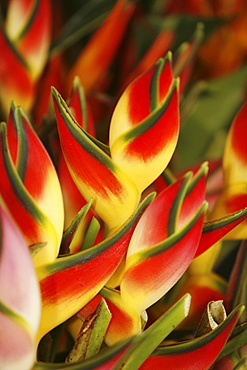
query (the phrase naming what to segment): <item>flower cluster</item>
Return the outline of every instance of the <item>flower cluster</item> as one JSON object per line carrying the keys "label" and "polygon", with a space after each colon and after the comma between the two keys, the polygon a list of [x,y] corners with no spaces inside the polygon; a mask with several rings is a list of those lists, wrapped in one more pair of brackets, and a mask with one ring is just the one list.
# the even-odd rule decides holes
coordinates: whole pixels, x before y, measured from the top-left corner
{"label": "flower cluster", "polygon": [[[245,2],[233,1],[223,13],[221,2],[200,1],[197,6],[193,1],[156,1],[148,6],[145,1],[111,0],[85,2],[72,14],[73,3],[44,0],[11,0],[3,2],[0,31],[0,113],[2,121],[0,128],[0,368],[5,370],[94,369],[146,370],[151,369],[201,370],[246,369],[247,324],[245,306],[246,302],[247,240],[247,150],[247,105],[243,80],[247,74],[244,64],[247,48],[242,39],[242,23],[247,14]],[[205,51],[222,42],[222,33],[227,31],[235,36],[242,48],[240,54],[231,43],[223,46],[234,51],[234,63],[227,59],[219,69],[221,57],[207,60]],[[228,18],[228,13],[234,13],[234,20]]]}

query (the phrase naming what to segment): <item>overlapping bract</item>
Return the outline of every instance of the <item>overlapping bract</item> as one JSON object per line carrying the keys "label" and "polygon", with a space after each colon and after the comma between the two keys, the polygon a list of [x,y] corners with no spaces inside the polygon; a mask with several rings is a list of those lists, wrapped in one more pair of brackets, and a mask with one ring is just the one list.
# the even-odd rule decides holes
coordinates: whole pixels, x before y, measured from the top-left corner
{"label": "overlapping bract", "polygon": [[125,171],[135,184],[140,192],[146,188],[158,177],[168,164],[174,151],[177,142],[179,129],[178,91],[177,88],[178,82],[173,76],[170,53],[166,58],[162,58],[151,68],[131,83],[122,95],[118,102],[113,114],[110,127],[110,150],[113,161]]}
{"label": "overlapping bract", "polygon": [[[111,123],[110,144],[111,159],[96,144],[74,119],[66,104],[58,93],[53,89],[55,107],[61,144],[67,165],[76,184],[87,201],[93,196],[93,206],[96,212],[104,221],[111,230],[118,227],[132,214],[139,202],[141,192],[157,178],[167,165],[175,149],[179,128],[178,98],[177,83],[173,77],[170,57],[167,56],[138,78],[126,89],[114,111]],[[125,148],[115,142],[123,141],[125,136],[130,136],[127,140],[128,154],[124,160]],[[73,145],[67,145],[68,139]]]}
{"label": "overlapping bract", "polygon": [[57,257],[62,236],[64,215],[62,196],[59,181],[53,164],[46,150],[31,125],[27,117],[21,109],[13,104],[10,113],[8,123],[1,123],[1,129],[0,142],[1,146],[0,153],[0,158],[1,182],[0,186],[2,199],[7,206],[16,222],[20,228],[26,240],[27,244],[33,251],[34,264],[39,265],[52,260]]}
{"label": "overlapping bract", "polygon": [[11,101],[14,100],[28,112],[31,108],[35,98],[35,86],[47,59],[51,38],[51,6],[49,0],[32,0],[28,1],[22,0],[11,0],[9,2],[5,25],[1,21],[0,32],[0,47],[2,54],[0,62],[0,77],[1,81],[0,98],[1,105],[6,115],[7,115]]}
{"label": "overlapping bract", "polygon": [[137,308],[139,312],[143,311],[154,303],[166,293],[177,281],[183,274],[188,267],[196,252],[200,240],[206,207],[205,198],[205,176],[208,168],[204,165],[192,179],[190,174],[171,185],[161,193],[157,197],[147,209],[138,224],[131,239],[127,254],[125,271],[120,286],[122,296],[127,302]]}
{"label": "overlapping bract", "polygon": [[[237,296],[227,293],[229,317],[210,334],[190,341],[167,346],[165,342],[158,346],[186,316],[190,316],[185,324],[192,338],[199,303],[205,306],[215,293],[215,299],[225,297],[218,276],[211,271],[215,258],[209,264],[205,251],[246,218],[245,165],[245,150],[244,146],[246,109],[242,110],[231,131],[226,148],[224,162],[225,181],[223,190],[212,216],[213,221],[204,222],[206,211],[205,194],[207,169],[205,164],[182,177],[171,174],[166,189],[159,194],[148,196],[140,206],[141,193],[151,191],[148,187],[165,169],[175,150],[179,129],[179,103],[177,74],[181,77],[183,93],[193,66],[194,54],[202,37],[200,24],[189,43],[184,43],[176,50],[173,67],[170,53],[160,59],[150,69],[151,63],[176,41],[176,30],[158,28],[156,40],[140,62],[138,69],[131,72],[130,77],[143,73],[123,93],[114,111],[110,127],[110,148],[95,139],[91,116],[77,78],[68,104],[53,90],[55,108],[63,156],[56,141],[56,150],[60,180],[65,186],[67,216],[66,227],[73,222],[64,234],[60,251],[58,256],[63,224],[63,214],[61,194],[54,167],[23,112],[13,104],[8,124],[1,124],[1,191],[4,203],[17,223],[26,239],[26,250],[31,247],[42,294],[42,318],[39,324],[39,308],[31,305],[38,302],[38,293],[16,295],[16,304],[26,298],[25,308],[33,321],[34,330],[29,330],[29,323],[4,303],[0,307],[2,322],[1,329],[7,329],[14,349],[3,341],[3,356],[14,356],[16,341],[21,342],[22,355],[27,349],[28,357],[22,368],[33,367],[35,332],[39,327],[38,340],[46,333],[75,314],[83,319],[93,310],[103,296],[113,317],[106,332],[105,342],[114,348],[89,360],[72,365],[35,363],[34,369],[64,368],[83,369],[109,369],[116,366],[126,370],[157,367],[206,369],[215,362],[227,340],[243,309],[238,307],[237,286],[244,277],[237,271],[234,276],[235,284],[230,284]],[[37,79],[44,65],[50,38],[49,1],[11,0],[9,4],[4,31],[0,33],[0,46],[5,60],[0,59],[0,76],[6,97],[0,93],[4,113],[8,108],[10,97],[30,111],[35,93]],[[126,43],[136,45],[126,31],[133,17],[142,18],[139,5],[125,0],[118,0],[106,20],[87,44],[68,74],[68,80],[62,82],[61,55],[52,55],[48,69],[42,79],[46,88],[51,80],[59,91],[66,97],[66,87],[71,86],[75,74],[79,74],[86,92],[101,99],[99,84],[109,85],[116,97],[126,84],[122,75],[112,82],[113,73],[118,64],[109,69],[118,49],[121,68],[129,73]],[[12,261],[17,261],[17,242],[11,246],[11,253],[0,260],[0,279],[4,274],[4,283],[0,287],[0,299],[10,296],[15,273],[5,285]],[[79,219],[88,212],[92,202],[96,217],[100,217],[108,228],[108,234],[97,235],[100,226],[92,227],[93,234],[91,238],[78,225]],[[38,123],[43,139],[49,141],[45,134],[50,129],[49,124],[43,129],[41,123],[50,95],[40,88],[40,109],[35,109],[33,122]],[[20,294],[23,290],[21,286],[25,278],[28,289],[32,273],[25,263],[26,270],[15,285]],[[188,291],[192,294],[192,306],[188,293],[175,304],[168,292],[178,281],[179,293],[175,300]],[[156,311],[155,322],[149,321],[148,328],[143,330],[150,311],[163,306],[167,299],[166,314]],[[118,269],[119,289],[105,287]],[[202,254],[204,267],[196,270],[191,264],[192,259]],[[228,236],[245,237],[244,223]],[[77,193],[73,200],[77,207],[71,207],[75,181],[82,194]],[[70,242],[74,237],[75,229],[80,242],[75,249]],[[73,178],[66,176],[64,157]],[[103,100],[111,104],[114,99],[103,94]],[[8,73],[12,68],[18,74],[16,80]],[[212,208],[220,192],[217,191],[211,204]],[[15,366],[21,369],[22,363],[20,358]],[[21,18],[22,22],[15,22],[16,13]],[[61,80],[63,87],[58,88],[57,79]],[[33,319],[31,308],[38,314]],[[51,77],[56,68],[56,79]],[[235,263],[240,268],[245,264]],[[125,47],[120,48],[120,40]]]}
{"label": "overlapping bract", "polygon": [[[216,329],[205,335],[190,341],[184,343],[167,346],[162,346],[156,349],[153,353],[143,364],[140,368],[142,370],[165,368],[183,370],[191,369],[200,370],[208,370],[210,366],[214,363],[225,344],[245,307],[239,306],[232,312],[224,322],[219,325]],[[208,356],[204,356],[206,352]]]}
{"label": "overlapping bract", "polygon": [[63,257],[47,264],[44,264],[37,269],[37,274],[40,284],[42,299],[42,319],[39,334],[39,338],[56,326],[68,319],[75,314],[99,292],[107,282],[118,266],[127,250],[130,239],[137,221],[146,207],[152,199],[152,194],[144,200],[131,218],[117,231],[97,245],[84,251]]}
{"label": "overlapping bract", "polygon": [[[96,213],[100,216],[110,229],[118,227],[135,211],[140,199],[140,195],[135,185],[128,177],[90,138],[74,119],[60,95],[54,90],[54,100],[58,124],[58,129],[62,148],[65,159],[73,179],[82,194],[86,200],[93,198],[93,207]],[[66,144],[70,142],[69,146]]]}

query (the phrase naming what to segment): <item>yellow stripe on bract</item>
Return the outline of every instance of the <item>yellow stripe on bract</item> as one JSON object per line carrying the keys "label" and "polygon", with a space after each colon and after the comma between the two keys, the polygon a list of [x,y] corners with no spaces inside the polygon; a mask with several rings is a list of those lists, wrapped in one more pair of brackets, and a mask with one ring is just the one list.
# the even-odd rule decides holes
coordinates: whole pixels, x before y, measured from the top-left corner
{"label": "yellow stripe on bract", "polygon": [[[93,199],[92,206],[95,211],[99,216],[107,225],[110,230],[119,228],[132,214],[138,206],[140,199],[140,194],[134,183],[116,166],[115,171],[115,175],[117,179],[122,186],[121,194],[115,194],[106,189],[108,196],[105,198],[99,194],[95,192],[86,184],[79,180],[75,178],[75,182],[77,183],[78,187],[86,201]],[[102,185],[104,181],[102,178]]]}
{"label": "yellow stripe on bract", "polygon": [[54,226],[57,236],[57,243],[58,245],[56,249],[58,250],[62,237],[63,233],[64,225],[64,211],[62,194],[60,184],[55,170],[52,166],[46,173],[46,178],[43,190],[40,198],[36,199],[40,209],[44,212],[51,221]]}
{"label": "yellow stripe on bract", "polygon": [[128,89],[127,89],[120,98],[115,108],[111,119],[109,135],[109,145],[111,150],[115,142],[118,138],[119,137],[128,130],[133,127],[131,124],[131,120],[128,113],[128,107],[130,103],[129,100],[129,96]]}
{"label": "yellow stripe on bract", "polygon": [[25,9],[25,5],[22,5],[23,1],[10,1],[8,7],[5,25],[6,31],[10,39],[14,42],[18,37],[28,21],[32,7],[30,6],[26,12]]}
{"label": "yellow stripe on bract", "polygon": [[49,303],[45,304],[43,301],[41,321],[37,337],[37,344],[43,336],[55,327],[59,325],[70,318],[75,314],[91,300],[99,291],[103,286],[100,284],[91,289],[88,293],[83,295],[71,296],[71,299],[66,299],[61,302],[48,305]]}
{"label": "yellow stripe on bract", "polygon": [[116,140],[111,150],[112,156],[115,163],[119,165],[124,172],[130,177],[137,187],[140,193],[149,186],[164,170],[168,164],[173,154],[177,141],[176,135],[163,147],[161,152],[153,157],[147,162],[140,160],[136,157],[133,157],[125,155],[124,146],[126,146],[123,139]]}
{"label": "yellow stripe on bract", "polygon": [[188,272],[192,275],[200,275],[200,276],[204,274],[206,275],[212,272],[213,269],[218,257],[221,250],[222,242],[223,241],[219,241],[216,243],[210,248],[192,261],[188,269]]}
{"label": "yellow stripe on bract", "polygon": [[[235,211],[245,208],[246,204],[239,205],[239,209],[232,208],[226,207],[231,203],[231,199],[238,196],[243,196],[247,198],[247,182],[239,182],[241,183],[236,183],[229,185],[224,188],[215,205],[212,213],[209,220],[219,219],[230,214]],[[234,240],[247,239],[247,232],[246,221],[243,221],[226,235],[224,239],[229,240],[233,239]]]}
{"label": "yellow stripe on bract", "polygon": [[247,182],[247,162],[246,164],[240,161],[238,156],[236,156],[236,155],[230,144],[231,140],[228,139],[227,142],[223,158],[224,182],[225,186],[235,183],[245,181]]}

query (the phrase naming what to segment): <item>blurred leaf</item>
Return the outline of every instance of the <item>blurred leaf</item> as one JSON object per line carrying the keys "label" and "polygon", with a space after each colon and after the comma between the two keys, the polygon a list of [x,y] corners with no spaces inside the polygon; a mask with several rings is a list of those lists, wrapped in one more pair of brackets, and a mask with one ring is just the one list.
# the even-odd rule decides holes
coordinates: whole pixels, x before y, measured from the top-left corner
{"label": "blurred leaf", "polygon": [[[187,167],[196,162],[204,159],[211,154],[208,149],[221,132],[225,132],[243,101],[244,97],[245,82],[247,74],[247,66],[241,68],[234,73],[225,77],[209,81],[205,86],[204,92],[197,99],[192,110],[188,116],[181,129],[180,136],[176,152],[178,160],[174,165],[177,169]],[[220,149],[218,141],[218,154],[222,153],[223,147],[222,142]]]}
{"label": "blurred leaf", "polygon": [[[246,297],[246,286],[245,288],[247,273],[247,244],[244,239],[241,244],[234,264],[232,270],[228,284],[228,288],[227,293],[225,298],[227,310],[231,310],[237,305],[242,303],[247,304]],[[242,322],[246,320],[246,311],[244,317],[241,318]]]}
{"label": "blurred leaf", "polygon": [[205,39],[219,26],[224,23],[224,20],[219,18],[213,18],[209,19],[200,17],[195,17],[187,15],[174,15],[170,16],[163,17],[157,16],[150,16],[149,19],[150,23],[156,28],[161,29],[165,28],[170,29],[174,31],[176,35],[176,39],[173,48],[175,51],[183,42],[187,42],[192,38],[197,27],[200,22],[203,26],[204,36]]}
{"label": "blurred leaf", "polygon": [[117,0],[93,0],[89,1],[82,2],[83,5],[79,8],[76,11],[68,20],[57,39],[53,43],[50,50],[50,54],[58,51],[60,52],[66,50],[74,44],[85,36],[94,31],[102,22],[105,17],[116,1]]}

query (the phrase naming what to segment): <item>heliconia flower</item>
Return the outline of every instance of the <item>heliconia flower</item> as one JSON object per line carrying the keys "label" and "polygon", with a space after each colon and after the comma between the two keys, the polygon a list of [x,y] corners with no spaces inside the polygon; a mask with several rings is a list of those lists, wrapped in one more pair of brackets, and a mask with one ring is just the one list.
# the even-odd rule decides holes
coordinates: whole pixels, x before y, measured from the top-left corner
{"label": "heliconia flower", "polygon": [[232,311],[228,317],[211,332],[195,339],[178,344],[170,345],[166,346],[165,344],[157,348],[147,360],[140,366],[139,370],[164,369],[168,369],[185,370],[189,369],[194,370],[208,370],[214,363],[226,343],[244,308],[244,306],[238,306]]}
{"label": "heliconia flower", "polygon": [[74,181],[84,198],[88,201],[93,198],[92,206],[96,213],[107,225],[111,229],[116,228],[123,224],[126,220],[135,210],[140,200],[140,194],[135,185],[128,176],[111,159],[91,138],[74,119],[67,105],[54,88],[53,90],[54,102],[61,145],[66,162],[72,177]]}
{"label": "heliconia flower", "polygon": [[24,370],[31,369],[35,359],[36,347],[36,337],[39,326],[41,309],[41,303],[39,287],[33,264],[28,249],[24,240],[17,227],[2,206],[0,212],[1,233],[0,266],[0,325],[1,329],[0,342],[0,360],[1,368],[7,370],[17,369]]}
{"label": "heliconia flower", "polygon": [[189,173],[159,194],[146,210],[137,225],[130,242],[126,259],[126,265],[125,272],[120,285],[122,297],[131,305],[141,312],[161,298],[178,280],[183,274],[191,262],[196,252],[198,246],[202,231],[205,209],[206,211],[205,193],[207,165],[203,164],[200,170],[193,176]]}
{"label": "heliconia flower", "polygon": [[[9,110],[10,102],[14,99],[22,106],[27,110],[32,106],[33,98],[35,93],[35,89],[34,82],[30,78],[25,61],[23,59],[20,55],[17,56],[11,48],[11,45],[0,24],[0,47],[2,55],[5,55],[0,60],[0,77],[1,81],[0,98],[1,105],[4,113],[7,116]],[[11,73],[14,69],[15,74]]]}
{"label": "heliconia flower", "polygon": [[150,194],[141,204],[134,214],[125,224],[109,237],[97,245],[83,251],[70,255],[65,256],[47,264],[41,266],[36,269],[40,284],[42,299],[42,314],[39,338],[56,326],[73,316],[101,290],[117,267],[126,253],[133,230],[137,222],[144,210],[153,198],[154,194]]}
{"label": "heliconia flower", "polygon": [[[90,313],[94,312],[100,301],[103,297],[107,305],[112,316],[111,320],[108,327],[105,338],[105,342],[108,346],[112,346],[119,342],[123,341],[128,338],[141,333],[142,329],[142,319],[139,313],[125,301],[123,300],[119,291],[111,288],[104,287],[94,298],[77,313],[77,317],[81,319],[81,320],[85,320]],[[143,320],[145,320],[144,316]]]}
{"label": "heliconia flower", "polygon": [[[1,104],[5,112],[7,113],[11,101],[14,100],[26,110],[30,109],[35,96],[35,84],[37,79],[42,71],[47,58],[51,35],[51,12],[49,0],[10,0],[8,6],[5,25],[0,27],[0,46],[2,53],[2,57],[0,61],[1,94],[0,95]],[[12,73],[15,69],[15,74]]]}
{"label": "heliconia flower", "polygon": [[12,0],[9,2],[5,26],[6,32],[9,38],[18,51],[26,60],[28,67],[33,78],[36,78],[42,71],[47,58],[47,54],[50,46],[51,30],[51,8],[49,0]]}
{"label": "heliconia flower", "polygon": [[75,64],[72,68],[68,77],[69,90],[71,87],[75,76],[79,76],[83,87],[87,93],[93,90],[96,86],[96,85],[104,75],[113,59],[120,45],[126,29],[135,8],[135,4],[127,1],[128,0],[118,0],[113,8],[101,26],[92,37],[79,56]]}
{"label": "heliconia flower", "polygon": [[[223,158],[223,189],[220,196],[217,201],[210,217],[214,219],[223,217],[247,207],[247,192],[246,188],[247,180],[246,172],[247,166],[247,158],[245,144],[247,137],[247,103],[245,103],[239,111],[236,116],[229,131],[225,147]],[[244,221],[227,235],[227,239],[246,239],[246,230],[247,221]]]}
{"label": "heliconia flower", "polygon": [[13,104],[7,124],[1,123],[0,149],[0,162],[1,180],[0,187],[3,200],[21,231],[25,238],[27,245],[39,253],[34,253],[33,258],[35,264],[39,265],[55,259],[58,253],[62,236],[64,215],[61,190],[55,168],[48,154],[40,140],[30,124],[24,112]]}
{"label": "heliconia flower", "polygon": [[170,53],[164,58],[159,59],[155,65],[138,78],[132,82],[124,92],[118,102],[114,110],[110,126],[110,150],[113,161],[130,177],[141,192],[155,180],[163,171],[170,160],[175,148],[178,139],[179,125],[178,90],[177,91],[178,82],[173,76],[171,64],[171,55]]}

